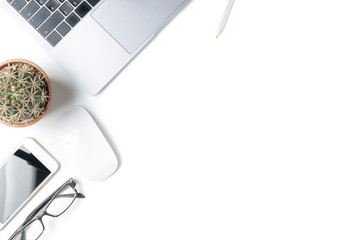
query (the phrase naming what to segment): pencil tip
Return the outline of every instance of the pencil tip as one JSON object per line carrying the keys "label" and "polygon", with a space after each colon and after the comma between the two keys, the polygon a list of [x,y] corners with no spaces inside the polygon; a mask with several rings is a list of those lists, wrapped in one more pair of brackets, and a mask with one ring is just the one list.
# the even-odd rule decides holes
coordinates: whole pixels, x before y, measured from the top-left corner
{"label": "pencil tip", "polygon": [[221,27],[219,30],[218,28],[218,32],[216,38],[217,38],[221,35],[222,31]]}

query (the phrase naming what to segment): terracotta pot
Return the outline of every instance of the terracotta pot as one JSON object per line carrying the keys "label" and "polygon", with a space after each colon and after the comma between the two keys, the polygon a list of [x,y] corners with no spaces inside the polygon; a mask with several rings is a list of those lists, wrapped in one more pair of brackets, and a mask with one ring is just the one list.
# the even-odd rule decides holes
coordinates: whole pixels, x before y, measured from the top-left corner
{"label": "terracotta pot", "polygon": [[45,81],[47,85],[49,94],[49,98],[45,109],[43,113],[37,118],[31,122],[26,124],[10,124],[0,119],[0,123],[2,123],[8,126],[15,127],[25,127],[30,126],[36,123],[45,116],[45,115],[48,111],[50,107],[52,98],[52,90],[51,83],[47,75],[46,74],[39,66],[32,62],[27,60],[21,59],[11,59],[13,60],[9,60],[2,63],[0,63],[0,70],[1,70],[9,64],[19,63],[23,63],[28,64],[32,66],[38,70],[45,78]]}

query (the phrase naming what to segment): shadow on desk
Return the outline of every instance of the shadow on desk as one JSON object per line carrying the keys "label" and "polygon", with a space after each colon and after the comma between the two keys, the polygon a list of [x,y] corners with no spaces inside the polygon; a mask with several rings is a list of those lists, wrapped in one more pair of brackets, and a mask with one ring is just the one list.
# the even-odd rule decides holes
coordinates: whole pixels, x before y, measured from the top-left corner
{"label": "shadow on desk", "polygon": [[53,96],[50,109],[49,108],[49,113],[54,112],[55,112],[61,109],[65,106],[72,106],[70,105],[74,102],[75,96],[75,90],[69,86],[68,86],[60,81],[52,80],[54,81],[51,81]]}

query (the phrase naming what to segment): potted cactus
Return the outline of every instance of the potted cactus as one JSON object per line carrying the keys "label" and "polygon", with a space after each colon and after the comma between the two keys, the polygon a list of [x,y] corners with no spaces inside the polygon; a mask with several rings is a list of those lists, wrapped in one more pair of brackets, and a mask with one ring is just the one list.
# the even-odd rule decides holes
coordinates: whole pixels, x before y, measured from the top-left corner
{"label": "potted cactus", "polygon": [[13,127],[25,127],[36,123],[45,115],[49,108],[51,103],[52,91],[50,82],[44,71],[38,66],[30,61],[18,59],[15,59],[4,62],[0,64],[0,122]]}

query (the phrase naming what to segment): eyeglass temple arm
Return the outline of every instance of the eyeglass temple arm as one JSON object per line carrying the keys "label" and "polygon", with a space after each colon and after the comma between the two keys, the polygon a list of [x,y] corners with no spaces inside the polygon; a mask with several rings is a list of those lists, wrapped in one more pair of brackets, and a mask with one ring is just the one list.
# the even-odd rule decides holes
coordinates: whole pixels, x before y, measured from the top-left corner
{"label": "eyeglass temple arm", "polygon": [[[62,195],[58,195],[54,198],[73,198],[74,196],[74,194],[60,194]],[[76,193],[76,198],[85,198],[85,197],[84,195],[80,193]]]}

